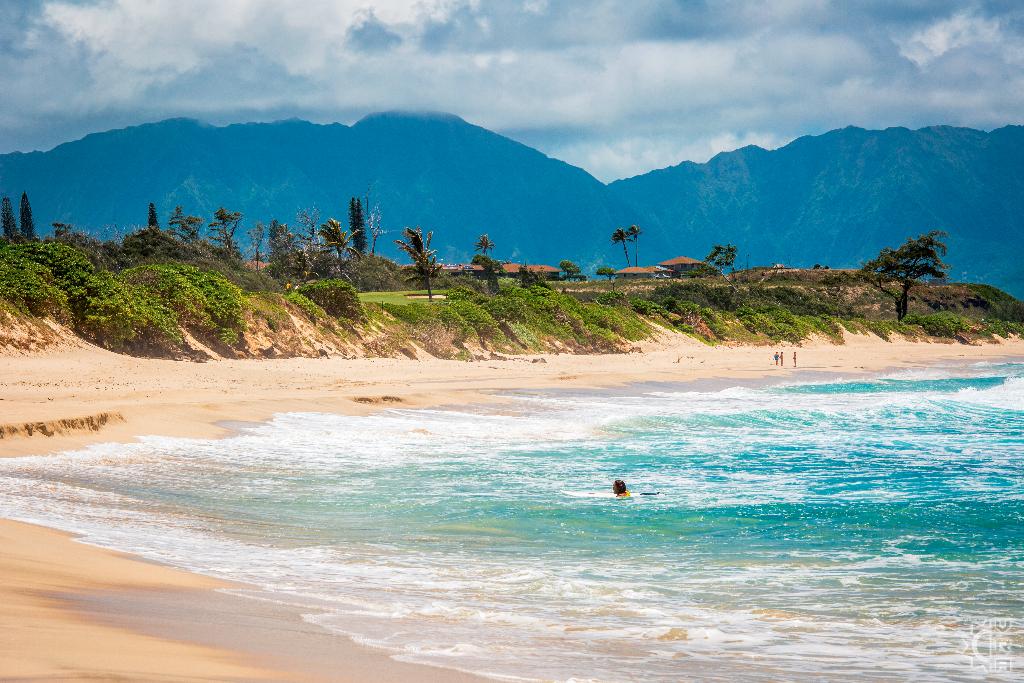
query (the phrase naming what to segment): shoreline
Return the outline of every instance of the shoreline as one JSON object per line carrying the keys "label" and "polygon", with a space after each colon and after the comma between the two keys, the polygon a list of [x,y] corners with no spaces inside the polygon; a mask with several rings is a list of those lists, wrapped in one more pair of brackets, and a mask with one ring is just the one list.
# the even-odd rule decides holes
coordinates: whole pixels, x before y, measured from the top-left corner
{"label": "shoreline", "polygon": [[0,557],[0,597],[6,606],[0,622],[7,639],[0,643],[0,680],[79,680],[293,682],[396,683],[413,680],[441,683],[473,683],[486,679],[456,670],[397,661],[387,651],[365,646],[306,621],[298,610],[229,592],[233,589],[250,589],[246,584],[235,584],[79,540],[74,534],[26,522],[0,519],[0,539],[6,552]]}
{"label": "shoreline", "polygon": [[[786,376],[811,369],[827,373],[860,373],[961,359],[990,360],[1024,356],[1024,340],[1016,339],[978,345],[933,342],[885,341],[873,336],[847,334],[846,344],[814,343],[786,347],[787,366],[772,366],[770,357],[776,347],[709,346],[679,335],[641,345],[641,353],[596,355],[552,354],[508,357],[474,362],[433,359],[336,359],[224,360],[201,363],[124,356],[93,347],[28,356],[0,356],[0,457],[36,456],[79,449],[95,443],[127,443],[143,435],[219,439],[235,432],[226,422],[262,422],[284,412],[329,412],[361,416],[387,408],[426,408],[447,405],[488,404],[501,400],[496,393],[526,389],[601,388],[648,382],[678,383],[706,379],[736,380]],[[792,368],[792,352],[798,353],[798,367]]]}
{"label": "shoreline", "polygon": [[275,670],[267,657],[242,658],[238,652],[177,638],[160,638],[114,623],[104,623],[91,618],[73,607],[73,596],[80,594],[101,595],[113,589],[182,596],[186,601],[201,598],[228,584],[208,577],[152,563],[121,553],[75,542],[69,534],[36,525],[0,519],[0,539],[5,551],[0,557],[0,597],[6,607],[0,615],[0,628],[6,636],[0,644],[0,677],[4,680],[84,679],[161,680],[238,680],[267,681],[296,680],[283,670]]}
{"label": "shoreline", "polygon": [[[762,347],[708,347],[698,344],[652,345],[642,354],[611,356],[548,356],[470,363],[454,361],[288,359],[279,361],[225,361],[197,364],[130,358],[92,348],[37,357],[0,358],[0,411],[26,421],[67,419],[87,408],[123,413],[123,419],[77,433],[0,439],[0,456],[41,455],[101,442],[128,441],[150,434],[216,439],[236,432],[230,422],[260,422],[282,412],[336,412],[359,415],[390,407],[412,408],[489,403],[501,400],[496,392],[552,389],[581,390],[628,384],[781,380],[801,374],[859,374],[952,361],[974,362],[1024,358],[1024,341],[977,346],[913,342],[890,342],[853,337],[849,346],[811,345],[795,348],[801,366],[778,368],[766,362],[774,349]],[[1,657],[0,678],[76,674],[71,678],[124,676],[118,656],[96,659],[88,644],[101,638],[148,655],[160,670],[136,670],[126,675],[135,680],[254,680],[467,681],[484,679],[458,671],[396,661],[387,652],[363,646],[306,622],[291,607],[258,605],[258,601],[220,591],[230,584],[76,541],[71,535],[30,524],[0,520],[0,537],[11,550],[0,564],[0,591],[17,609],[3,630],[11,633],[20,658]],[[58,648],[33,636],[41,631],[69,643]],[[39,577],[24,565],[48,567]],[[245,393],[232,393],[230,386],[244,382]],[[55,652],[84,664],[57,661]],[[68,366],[80,370],[68,381]],[[120,378],[104,384],[102,376]]]}

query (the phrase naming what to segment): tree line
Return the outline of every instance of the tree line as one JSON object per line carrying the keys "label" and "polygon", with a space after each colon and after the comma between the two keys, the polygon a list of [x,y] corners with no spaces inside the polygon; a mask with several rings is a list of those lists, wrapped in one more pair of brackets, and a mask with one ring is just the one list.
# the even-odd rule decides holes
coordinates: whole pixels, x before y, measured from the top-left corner
{"label": "tree line", "polygon": [[[181,204],[175,207],[163,230],[155,204],[149,202],[146,228],[132,235],[131,248],[144,257],[183,258],[177,244],[221,260],[241,262],[247,255],[257,272],[266,268],[271,275],[286,281],[348,276],[346,265],[368,258],[397,267],[394,263],[376,256],[377,241],[385,233],[381,226],[379,207],[371,207],[369,199],[349,198],[346,224],[331,216],[322,221],[319,209],[313,208],[298,211],[294,228],[273,218],[268,225],[258,220],[247,232],[249,254],[243,255],[237,234],[244,214],[220,206],[209,220],[185,213]],[[887,247],[861,267],[861,273],[877,288],[892,298],[898,322],[908,314],[910,292],[925,278],[945,279],[949,266],[941,260],[947,254],[946,232],[933,231],[910,239],[898,248]],[[433,299],[433,286],[443,268],[432,245],[434,232],[406,226],[394,243],[411,261],[407,276],[421,283]],[[38,240],[29,197],[22,192],[17,220],[9,196],[0,197],[0,228],[5,241],[14,243]],[[496,293],[499,278],[506,276],[503,264],[491,256],[497,244],[484,232],[475,242],[473,264],[479,266],[487,286]],[[726,270],[734,272],[738,249],[734,244],[715,245],[692,275],[726,275]],[[638,225],[616,228],[611,235],[612,244],[621,245],[628,268],[631,264],[629,245],[633,245],[632,265],[638,265],[638,241],[643,232]],[[53,222],[54,239],[80,243],[89,238],[67,223]],[[581,268],[569,259],[559,263],[562,280],[586,280]],[[523,285],[541,279],[524,265],[518,272]],[[617,272],[609,266],[601,266],[595,273],[612,280]]]}

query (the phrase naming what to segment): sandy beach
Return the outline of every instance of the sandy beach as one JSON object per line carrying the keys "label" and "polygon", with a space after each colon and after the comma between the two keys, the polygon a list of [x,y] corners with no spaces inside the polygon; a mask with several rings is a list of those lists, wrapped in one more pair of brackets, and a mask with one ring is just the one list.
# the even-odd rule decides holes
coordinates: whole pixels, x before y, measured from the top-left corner
{"label": "sandy beach", "polygon": [[4,456],[38,455],[81,447],[90,443],[132,441],[138,434],[214,438],[231,432],[225,421],[263,421],[276,413],[296,411],[364,414],[387,407],[420,407],[496,401],[501,391],[558,387],[575,388],[610,386],[643,382],[681,382],[712,378],[748,379],[785,376],[797,370],[829,373],[838,376],[952,360],[980,360],[1024,355],[1024,340],[976,345],[898,341],[886,342],[874,336],[847,334],[846,344],[806,343],[798,347],[780,346],[785,352],[785,367],[774,366],[771,357],[776,347],[724,346],[710,347],[678,334],[639,345],[637,353],[606,355],[497,356],[492,360],[471,362],[430,359],[337,359],[223,360],[204,363],[134,358],[91,347],[27,356],[0,356],[0,452]]}
{"label": "sandy beach", "polygon": [[[1024,356],[1024,343],[1017,341],[972,346],[934,343],[885,342],[873,337],[849,336],[845,345],[815,344],[784,348],[787,362],[783,369],[771,364],[772,347],[708,347],[686,338],[672,337],[643,345],[639,353],[605,356],[556,355],[500,358],[478,362],[390,359],[298,359],[196,363],[130,358],[90,347],[49,354],[0,358],[0,454],[7,457],[42,455],[98,442],[129,441],[142,434],[217,438],[230,433],[230,421],[262,421],[276,413],[297,411],[363,414],[383,408],[447,405],[499,400],[501,391],[557,387],[596,387],[638,382],[683,382],[698,379],[784,377],[797,370],[819,372],[831,377],[946,361],[972,362]],[[62,533],[15,522],[0,522],[0,597],[8,607],[0,617],[0,627],[7,636],[0,645],[0,680],[341,680],[379,681],[416,680],[458,681],[474,679],[458,672],[397,663],[380,653],[326,635],[293,614],[213,591],[227,584],[81,544]]]}

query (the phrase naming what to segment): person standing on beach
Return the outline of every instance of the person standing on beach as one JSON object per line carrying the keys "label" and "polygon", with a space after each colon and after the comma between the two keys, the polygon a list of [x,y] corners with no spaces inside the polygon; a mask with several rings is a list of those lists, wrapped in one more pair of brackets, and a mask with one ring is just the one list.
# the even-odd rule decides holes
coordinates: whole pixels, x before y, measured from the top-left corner
{"label": "person standing on beach", "polygon": [[794,368],[796,368],[797,364],[797,355],[795,349],[793,352],[792,363]]}
{"label": "person standing on beach", "polygon": [[779,364],[784,367],[784,361],[785,357],[784,353],[785,352],[780,350],[779,355],[780,362]]}
{"label": "person standing on beach", "polygon": [[778,352],[775,352],[773,358],[774,364],[777,366],[779,363],[779,356]]}

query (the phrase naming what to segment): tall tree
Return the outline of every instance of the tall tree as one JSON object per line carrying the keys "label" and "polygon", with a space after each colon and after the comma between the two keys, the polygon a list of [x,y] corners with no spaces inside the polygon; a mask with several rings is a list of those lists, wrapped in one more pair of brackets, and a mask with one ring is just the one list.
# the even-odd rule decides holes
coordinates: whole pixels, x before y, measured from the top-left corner
{"label": "tall tree", "polygon": [[351,197],[349,207],[349,233],[352,243],[353,248],[361,254],[366,253],[368,245],[364,208],[360,199],[355,197]]}
{"label": "tall tree", "polygon": [[211,231],[211,242],[230,257],[239,257],[240,253],[235,238],[235,234],[242,217],[241,212],[230,211],[221,206],[214,214],[214,218],[208,225]]}
{"label": "tall tree", "polygon": [[403,231],[403,239],[394,240],[397,247],[411,258],[413,270],[416,276],[423,282],[428,293],[428,300],[432,301],[432,288],[431,284],[432,278],[440,272],[441,267],[436,258],[436,250],[431,249],[431,245],[433,233],[429,232],[424,236],[422,228],[418,227],[414,228],[406,227]]}
{"label": "tall tree", "polygon": [[309,278],[317,269],[318,258],[320,254],[320,240],[318,230],[320,222],[320,210],[315,207],[300,209],[296,215],[296,222],[299,227],[296,231],[295,237],[300,248],[300,259],[302,263],[303,276]]}
{"label": "tall tree", "polygon": [[20,231],[22,240],[31,241],[36,240],[36,235],[32,211],[27,194],[23,192],[20,203]]}
{"label": "tall tree", "polygon": [[177,205],[168,222],[169,230],[180,240],[187,243],[196,243],[200,238],[200,231],[203,221],[201,217],[184,214],[182,206]]}
{"label": "tall tree", "polygon": [[630,263],[628,248],[628,243],[630,239],[628,232],[622,228],[616,228],[611,235],[611,240],[614,245],[618,243],[622,244],[626,261],[626,266],[629,267]]}
{"label": "tall tree", "polygon": [[504,269],[501,263],[495,259],[484,254],[475,254],[472,260],[472,264],[479,266],[483,269],[483,276],[488,285],[488,288],[493,295],[499,292],[499,278],[504,277],[505,273]]}
{"label": "tall tree", "polygon": [[881,250],[878,257],[867,262],[862,268],[876,287],[893,298],[898,321],[902,321],[908,311],[910,290],[919,284],[923,277],[944,278],[948,267],[941,259],[947,254],[947,245],[942,241],[948,234],[942,231],[932,231],[915,238],[908,238],[904,244],[896,249],[888,247]]}
{"label": "tall tree", "polygon": [[626,232],[628,239],[634,243],[634,265],[638,266],[638,243],[639,237],[642,233],[642,229],[635,224],[630,226]]}
{"label": "tall tree", "polygon": [[358,257],[362,254],[355,245],[355,240],[349,232],[343,229],[342,224],[337,219],[329,218],[326,222],[322,223],[319,229],[319,234],[322,241],[322,247],[327,251],[332,251],[339,261],[343,261],[349,258]]}
{"label": "tall tree", "polygon": [[0,200],[0,224],[2,224],[2,231],[4,239],[10,242],[18,241],[19,235],[18,229],[11,202],[9,196],[3,196]]}
{"label": "tall tree", "polygon": [[272,274],[278,277],[292,278],[300,276],[301,271],[298,264],[300,258],[300,253],[296,237],[290,230],[288,226],[273,218],[268,229],[269,236],[268,243],[268,261]]}
{"label": "tall tree", "polygon": [[266,242],[266,227],[262,221],[257,221],[255,225],[248,231],[248,235],[250,243],[250,249],[252,256],[252,261],[255,263],[257,272],[261,270],[266,255],[264,251],[264,246]]}
{"label": "tall tree", "polygon": [[711,251],[703,262],[718,273],[724,275],[727,268],[731,270],[733,269],[737,255],[737,247],[731,243],[724,245],[714,245]]}
{"label": "tall tree", "polygon": [[151,202],[148,207],[148,216],[147,227],[151,229],[158,229],[160,228],[156,209],[155,204]]}
{"label": "tall tree", "polygon": [[475,250],[483,255],[487,255],[494,250],[495,244],[488,234],[486,233],[480,235],[474,245]]}

